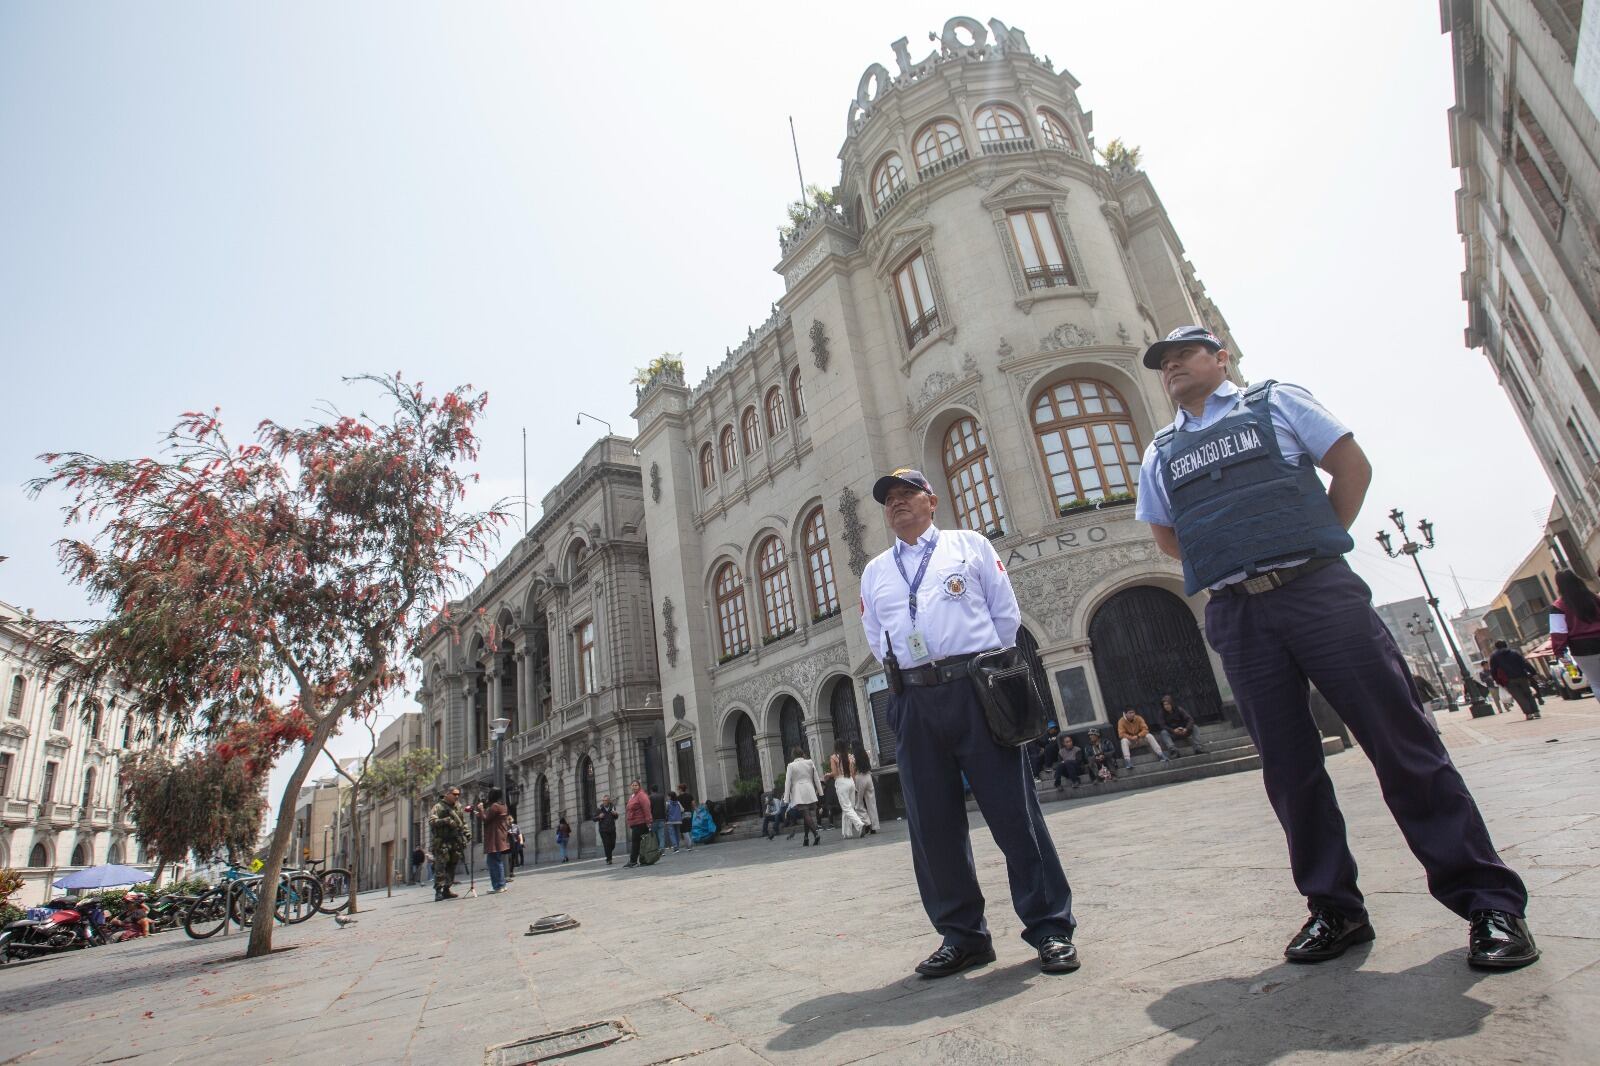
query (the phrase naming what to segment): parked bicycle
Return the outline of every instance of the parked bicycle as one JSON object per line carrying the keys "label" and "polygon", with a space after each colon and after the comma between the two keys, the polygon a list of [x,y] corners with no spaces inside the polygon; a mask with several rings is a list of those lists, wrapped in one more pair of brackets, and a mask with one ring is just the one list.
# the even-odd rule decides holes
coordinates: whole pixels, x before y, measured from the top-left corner
{"label": "parked bicycle", "polygon": [[[201,895],[190,907],[184,919],[185,932],[192,938],[205,939],[221,931],[230,919],[241,927],[251,925],[260,899],[261,875],[249,872],[232,863],[219,884]],[[319,913],[322,902],[322,886],[317,879],[305,873],[285,871],[280,877],[275,919],[286,924],[299,924]]]}
{"label": "parked bicycle", "polygon": [[326,864],[326,859],[306,860],[300,869],[289,872],[315,877],[320,883],[322,894],[318,909],[321,913],[332,914],[342,913],[349,908],[349,892],[352,876],[348,869],[341,868],[323,869]]}

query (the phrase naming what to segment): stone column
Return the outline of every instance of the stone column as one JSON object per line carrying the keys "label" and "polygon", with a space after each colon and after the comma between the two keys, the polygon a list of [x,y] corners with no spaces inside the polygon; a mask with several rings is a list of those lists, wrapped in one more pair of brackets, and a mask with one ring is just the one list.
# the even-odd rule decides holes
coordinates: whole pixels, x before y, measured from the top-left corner
{"label": "stone column", "polygon": [[520,733],[529,728],[532,722],[530,692],[530,679],[531,671],[529,667],[530,653],[525,645],[514,654],[515,668],[515,675],[517,679],[517,702],[512,733]]}
{"label": "stone column", "polygon": [[463,760],[474,750],[474,739],[473,735],[475,718],[476,684],[472,675],[469,671],[463,677],[463,690],[464,704],[463,725],[458,737],[450,738],[450,747],[457,758]]}

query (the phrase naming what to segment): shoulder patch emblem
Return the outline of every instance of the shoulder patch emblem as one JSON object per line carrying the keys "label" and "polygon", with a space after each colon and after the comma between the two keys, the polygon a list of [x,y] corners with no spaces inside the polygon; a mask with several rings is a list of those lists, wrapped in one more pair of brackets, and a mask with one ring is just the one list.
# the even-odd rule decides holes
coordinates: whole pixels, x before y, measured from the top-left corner
{"label": "shoulder patch emblem", "polygon": [[963,575],[955,574],[945,579],[943,585],[945,593],[953,598],[958,598],[964,595],[967,589],[967,581]]}

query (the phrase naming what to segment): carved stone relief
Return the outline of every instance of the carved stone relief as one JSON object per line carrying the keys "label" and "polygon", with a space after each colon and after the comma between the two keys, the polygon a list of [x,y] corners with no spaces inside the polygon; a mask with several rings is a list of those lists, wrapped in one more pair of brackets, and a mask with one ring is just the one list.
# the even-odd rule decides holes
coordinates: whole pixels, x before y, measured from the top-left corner
{"label": "carved stone relief", "polygon": [[1040,351],[1055,351],[1090,346],[1098,343],[1095,334],[1090,330],[1074,323],[1063,323],[1040,340]]}
{"label": "carved stone relief", "polygon": [[661,492],[661,481],[659,463],[653,462],[650,469],[650,474],[652,501],[659,504]]}
{"label": "carved stone relief", "polygon": [[850,551],[847,565],[855,577],[860,578],[868,559],[863,546],[864,529],[858,514],[859,499],[851,488],[847,487],[841,491],[838,507],[844,523],[844,539]]}
{"label": "carved stone relief", "polygon": [[811,349],[816,367],[820,370],[826,371],[829,358],[828,341],[824,324],[820,319],[815,319],[808,333],[811,341]]}
{"label": "carved stone relief", "polygon": [[672,709],[675,720],[683,720],[686,716],[686,701],[682,695],[675,695],[672,699]]}
{"label": "carved stone relief", "polygon": [[[718,715],[735,705],[748,708],[753,716],[758,722],[773,692],[786,688],[798,693],[807,700],[819,681],[830,672],[849,672],[848,650],[845,643],[840,641],[805,656],[741,681],[716,692],[715,705]],[[802,706],[808,721],[814,716],[814,709]]]}
{"label": "carved stone relief", "polygon": [[1067,639],[1079,598],[1092,586],[1108,575],[1121,569],[1147,566],[1153,562],[1165,562],[1152,543],[1136,542],[1115,545],[1040,562],[1026,567],[1018,565],[1011,568],[1012,584],[1025,611],[1040,619],[1054,639]]}
{"label": "carved stone relief", "polygon": [[661,610],[663,622],[662,629],[669,666],[676,668],[679,652],[677,642],[677,627],[675,621],[675,607],[670,597],[664,597]]}

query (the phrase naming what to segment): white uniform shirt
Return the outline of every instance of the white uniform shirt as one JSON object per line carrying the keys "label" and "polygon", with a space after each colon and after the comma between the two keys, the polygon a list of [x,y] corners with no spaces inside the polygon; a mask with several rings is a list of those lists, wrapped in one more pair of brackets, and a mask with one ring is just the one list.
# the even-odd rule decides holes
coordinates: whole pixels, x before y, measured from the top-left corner
{"label": "white uniform shirt", "polygon": [[[966,530],[941,531],[931,525],[913,547],[896,538],[892,547],[870,561],[861,575],[862,617],[869,646],[880,662],[885,656],[884,634],[887,629],[899,664],[904,668],[949,656],[1014,647],[1022,616],[1010,580],[989,539],[980,533]],[[914,580],[928,543],[936,534],[938,539],[918,591],[918,614],[914,628],[910,616],[909,581]],[[913,628],[921,632],[930,654],[919,661],[911,655],[910,639]],[[906,572],[903,578],[894,558],[898,551]]]}

